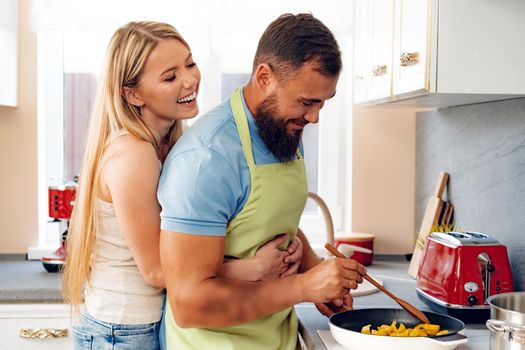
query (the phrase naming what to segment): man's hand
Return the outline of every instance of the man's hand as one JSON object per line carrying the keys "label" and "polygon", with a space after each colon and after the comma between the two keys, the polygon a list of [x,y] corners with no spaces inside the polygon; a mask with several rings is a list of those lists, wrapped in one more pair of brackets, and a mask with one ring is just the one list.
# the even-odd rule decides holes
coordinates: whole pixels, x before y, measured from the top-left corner
{"label": "man's hand", "polygon": [[316,303],[315,305],[319,312],[324,315],[328,317],[332,316],[335,313],[350,310],[352,310],[353,306],[353,299],[352,294],[348,293],[341,299],[337,299],[331,302],[325,303]]}
{"label": "man's hand", "polygon": [[349,293],[349,289],[357,289],[358,283],[362,283],[362,275],[366,273],[366,268],[362,265],[351,259],[341,258],[334,258],[322,262],[298,277],[300,277],[300,284],[305,301],[309,301],[315,303],[327,303],[342,298]]}

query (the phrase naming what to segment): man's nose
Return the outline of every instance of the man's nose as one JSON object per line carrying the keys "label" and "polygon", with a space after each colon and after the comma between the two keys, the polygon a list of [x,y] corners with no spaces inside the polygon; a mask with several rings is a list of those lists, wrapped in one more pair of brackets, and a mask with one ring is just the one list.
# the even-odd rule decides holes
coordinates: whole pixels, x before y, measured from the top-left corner
{"label": "man's nose", "polygon": [[320,108],[313,108],[309,110],[308,110],[304,117],[308,122],[314,124],[318,123],[319,119],[319,114]]}

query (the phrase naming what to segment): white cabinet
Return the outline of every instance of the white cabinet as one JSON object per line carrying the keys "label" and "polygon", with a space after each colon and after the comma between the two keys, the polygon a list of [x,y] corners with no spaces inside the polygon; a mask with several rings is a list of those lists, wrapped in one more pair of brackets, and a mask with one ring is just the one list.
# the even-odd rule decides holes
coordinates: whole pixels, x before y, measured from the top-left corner
{"label": "white cabinet", "polygon": [[355,65],[354,102],[358,104],[381,104],[387,106],[442,107],[499,100],[512,98],[525,97],[525,46],[519,44],[525,35],[525,1],[518,0],[485,1],[473,0],[355,0]]}
{"label": "white cabinet", "polygon": [[393,44],[391,39],[394,14],[393,0],[370,0],[366,1],[356,1],[355,16],[356,35],[355,40],[355,51],[359,53],[355,58],[356,83],[355,92],[355,101],[359,103],[371,100],[375,100],[389,97],[391,92],[392,72],[392,54]]}
{"label": "white cabinet", "polygon": [[0,80],[0,105],[15,107],[18,103],[18,86],[17,82],[18,76],[18,24],[18,0],[2,0],[0,3]]}
{"label": "white cabinet", "polygon": [[[62,304],[0,304],[0,330],[1,348],[8,350],[32,350],[36,349],[40,350],[73,349],[71,329],[72,323],[70,317],[70,311],[69,306]],[[21,337],[21,332],[27,336],[34,334],[34,337],[27,338]],[[49,338],[39,338],[38,335],[45,335],[47,334]]]}
{"label": "white cabinet", "polygon": [[424,0],[404,0],[395,2],[395,12],[396,16],[394,34],[393,39],[394,43],[393,48],[393,95],[400,95],[427,88],[426,74],[427,48],[428,1]]}

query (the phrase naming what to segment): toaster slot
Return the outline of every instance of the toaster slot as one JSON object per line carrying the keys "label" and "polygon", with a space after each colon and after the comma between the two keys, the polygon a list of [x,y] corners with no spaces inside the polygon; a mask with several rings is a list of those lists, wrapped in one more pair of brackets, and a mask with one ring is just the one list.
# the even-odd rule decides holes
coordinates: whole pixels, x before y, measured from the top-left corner
{"label": "toaster slot", "polygon": [[485,304],[487,299],[490,295],[490,273],[494,270],[494,266],[491,263],[490,256],[486,253],[480,253],[477,258],[479,268],[482,279],[483,286],[484,296],[483,304]]}

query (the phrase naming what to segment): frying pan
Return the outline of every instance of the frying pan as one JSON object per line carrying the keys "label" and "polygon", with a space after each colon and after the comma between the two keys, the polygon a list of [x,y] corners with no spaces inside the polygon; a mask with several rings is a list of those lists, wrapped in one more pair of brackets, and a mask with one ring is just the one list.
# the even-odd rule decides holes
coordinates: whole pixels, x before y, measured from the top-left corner
{"label": "frying pan", "polygon": [[329,325],[332,335],[337,342],[350,350],[359,350],[363,349],[372,350],[451,350],[468,341],[467,337],[459,333],[465,328],[465,324],[461,321],[455,318],[445,315],[425,311],[424,314],[428,317],[432,324],[436,324],[440,325],[441,329],[447,329],[449,334],[440,336],[428,337],[398,337],[380,336],[361,333],[361,328],[366,325],[371,324],[371,328],[374,329],[383,324],[391,324],[393,320],[396,320],[398,325],[402,323],[408,328],[412,328],[421,322],[416,318],[403,309],[389,308],[369,308],[367,309],[359,309],[341,312],[330,317]]}

